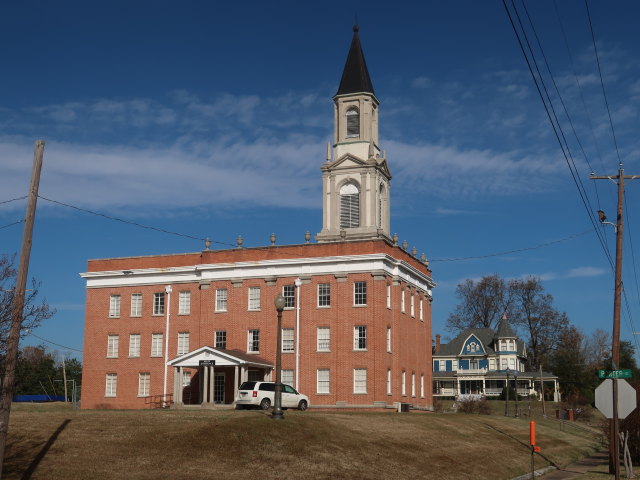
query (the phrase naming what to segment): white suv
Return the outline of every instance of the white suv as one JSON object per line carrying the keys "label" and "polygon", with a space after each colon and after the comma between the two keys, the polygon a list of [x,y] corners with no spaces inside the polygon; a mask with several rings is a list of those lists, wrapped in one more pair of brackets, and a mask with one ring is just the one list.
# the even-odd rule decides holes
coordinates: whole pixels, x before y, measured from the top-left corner
{"label": "white suv", "polygon": [[[275,382],[269,382],[249,381],[243,383],[240,387],[236,401],[236,409],[242,409],[252,406],[267,410],[274,404]],[[282,384],[282,408],[296,408],[303,411],[307,409],[309,405],[309,401],[307,396],[299,393],[290,385]]]}

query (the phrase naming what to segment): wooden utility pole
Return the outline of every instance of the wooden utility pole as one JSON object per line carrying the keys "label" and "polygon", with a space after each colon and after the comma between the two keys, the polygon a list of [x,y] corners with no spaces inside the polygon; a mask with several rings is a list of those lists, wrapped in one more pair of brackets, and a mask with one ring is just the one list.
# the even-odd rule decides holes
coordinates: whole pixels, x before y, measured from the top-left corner
{"label": "wooden utility pole", "polygon": [[[636,175],[624,175],[624,169],[620,163],[617,176],[599,176],[591,175],[590,179],[606,179],[616,183],[618,188],[617,217],[617,223],[607,222],[604,212],[598,211],[600,221],[614,226],[616,233],[616,252],[614,294],[613,329],[612,344],[612,369],[620,369],[619,360],[620,334],[620,318],[622,283],[623,224],[624,186],[624,179],[632,180],[640,177]],[[613,379],[612,391],[613,399],[613,418],[610,425],[609,468],[609,474],[615,474],[615,480],[620,480],[619,443],[618,389],[617,379]]]}
{"label": "wooden utility pole", "polygon": [[62,360],[63,378],[64,388],[65,404],[68,400],[67,391],[67,381],[66,374],[65,361],[64,354],[62,354]]}
{"label": "wooden utility pole", "polygon": [[33,226],[34,224],[44,146],[45,142],[38,139],[35,143],[33,165],[25,221],[19,267],[17,273],[12,314],[12,320],[6,346],[5,368],[0,395],[0,477],[1,479],[8,428],[11,405],[13,393],[19,341],[22,323],[25,293],[32,240]]}

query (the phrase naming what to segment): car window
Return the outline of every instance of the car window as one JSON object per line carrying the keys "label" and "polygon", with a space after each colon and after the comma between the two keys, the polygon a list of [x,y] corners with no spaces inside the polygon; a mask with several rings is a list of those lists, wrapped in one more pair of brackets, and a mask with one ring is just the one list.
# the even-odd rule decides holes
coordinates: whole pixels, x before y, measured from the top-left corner
{"label": "car window", "polygon": [[240,389],[241,390],[252,390],[255,386],[256,382],[245,382],[241,384]]}
{"label": "car window", "polygon": [[271,383],[263,383],[259,386],[259,390],[262,391],[267,391],[271,392],[275,391],[275,384]]}
{"label": "car window", "polygon": [[296,394],[297,392],[290,386],[285,384],[284,386],[283,384],[283,390],[285,393],[289,393]]}

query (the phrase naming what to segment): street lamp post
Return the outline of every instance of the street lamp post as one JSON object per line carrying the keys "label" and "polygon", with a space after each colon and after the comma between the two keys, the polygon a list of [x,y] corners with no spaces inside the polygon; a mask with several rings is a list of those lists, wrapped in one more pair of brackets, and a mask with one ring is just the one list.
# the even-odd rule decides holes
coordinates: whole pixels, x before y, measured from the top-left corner
{"label": "street lamp post", "polygon": [[274,409],[271,418],[280,420],[284,419],[283,411],[281,406],[282,396],[281,369],[281,364],[282,350],[281,346],[282,336],[282,330],[281,326],[282,322],[282,313],[286,303],[285,299],[282,294],[278,294],[274,302],[277,312],[277,339],[276,362],[276,380],[274,398]]}
{"label": "street lamp post", "polygon": [[510,371],[508,368],[506,371],[506,389],[505,391],[506,395],[505,412],[505,416],[509,416],[509,375]]}

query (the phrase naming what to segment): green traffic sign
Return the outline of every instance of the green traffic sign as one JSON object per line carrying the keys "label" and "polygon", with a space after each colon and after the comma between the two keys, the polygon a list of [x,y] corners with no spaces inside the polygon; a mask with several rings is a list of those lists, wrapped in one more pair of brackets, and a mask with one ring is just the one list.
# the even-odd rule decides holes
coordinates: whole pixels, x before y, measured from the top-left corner
{"label": "green traffic sign", "polygon": [[598,377],[601,379],[621,379],[632,378],[632,372],[630,369],[612,370],[606,370],[600,369],[602,370],[598,370]]}

